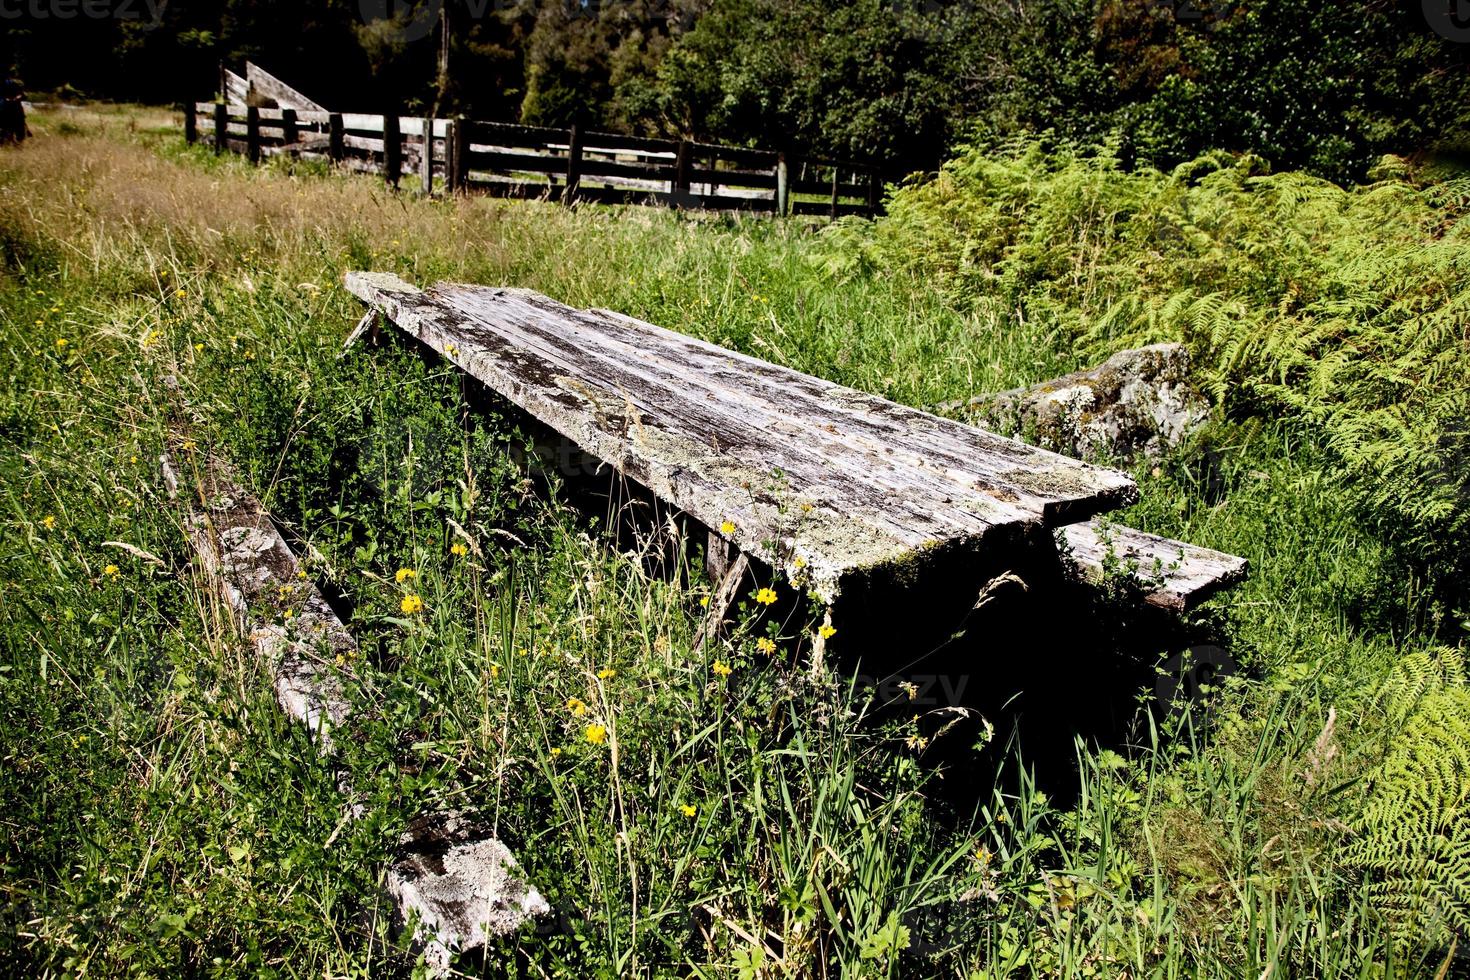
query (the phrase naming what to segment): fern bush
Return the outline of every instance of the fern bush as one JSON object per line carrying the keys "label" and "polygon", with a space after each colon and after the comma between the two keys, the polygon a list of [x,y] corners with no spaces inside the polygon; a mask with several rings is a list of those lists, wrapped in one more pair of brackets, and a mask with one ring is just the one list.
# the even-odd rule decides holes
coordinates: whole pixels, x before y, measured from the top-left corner
{"label": "fern bush", "polygon": [[1395,942],[1407,949],[1444,949],[1455,935],[1470,935],[1470,820],[1466,819],[1470,798],[1470,695],[1463,658],[1458,652],[1445,650],[1436,655],[1418,653],[1405,659],[1383,688],[1377,703],[1387,737],[1385,759],[1368,780],[1364,803],[1347,856],[1347,865],[1365,878],[1367,891],[1385,920]]}
{"label": "fern bush", "polygon": [[1376,183],[1348,189],[1298,172],[1270,174],[1258,158],[1211,154],[1167,172],[1126,170],[1106,151],[1086,156],[1030,141],[997,151],[964,150],[934,178],[891,191],[887,216],[872,224],[850,223],[830,232],[828,269],[851,272],[864,267],[909,273],[941,285],[960,306],[999,304],[1028,320],[1045,319],[1074,338],[1079,359],[1098,359],[1123,346],[1174,338],[1191,344],[1208,385],[1229,413],[1292,417],[1321,431],[1336,455],[1341,483],[1356,489],[1369,517],[1395,522],[1394,535],[1423,554],[1454,564],[1470,525],[1470,442],[1465,421],[1470,404],[1470,222],[1470,177],[1417,186],[1407,165],[1380,166]]}

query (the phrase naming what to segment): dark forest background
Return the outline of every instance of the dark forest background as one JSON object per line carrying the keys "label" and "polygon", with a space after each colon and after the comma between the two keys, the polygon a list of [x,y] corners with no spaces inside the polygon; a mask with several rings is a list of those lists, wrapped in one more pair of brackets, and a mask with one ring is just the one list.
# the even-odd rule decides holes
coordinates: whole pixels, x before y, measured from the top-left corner
{"label": "dark forest background", "polygon": [[[1210,148],[1254,152],[1278,168],[1299,168],[1340,181],[1359,179],[1383,152],[1460,157],[1470,131],[1470,15],[1453,1],[1328,3],[1320,0],[980,0],[447,0],[223,0],[5,0],[3,60],[35,92],[156,102],[212,97],[221,60],[240,72],[250,58],[333,110],[463,113],[479,118],[716,140],[882,162],[896,171],[933,169],[957,142],[997,141],[1022,134],[1050,133],[1059,142],[1107,146],[1128,165],[1172,166]],[[448,76],[440,74],[444,20],[449,24]],[[416,17],[426,17],[424,36],[408,41]],[[85,17],[83,2],[111,15]]]}

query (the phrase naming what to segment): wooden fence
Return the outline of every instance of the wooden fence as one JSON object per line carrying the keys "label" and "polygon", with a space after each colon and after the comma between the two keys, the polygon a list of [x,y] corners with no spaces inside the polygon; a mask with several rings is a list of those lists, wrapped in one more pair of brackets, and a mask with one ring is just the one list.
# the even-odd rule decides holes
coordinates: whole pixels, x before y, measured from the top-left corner
{"label": "wooden fence", "polygon": [[777,152],[678,140],[651,139],[571,129],[542,128],[471,120],[265,108],[222,102],[199,102],[184,105],[185,133],[188,141],[212,140],[216,152],[235,151],[255,162],[278,153],[323,160],[358,171],[382,174],[396,188],[406,176],[431,194],[437,184],[451,192],[472,190],[506,196],[533,197],[565,202],[652,203],[681,207],[835,217],[875,214],[881,206],[882,176],[874,165],[788,156]]}

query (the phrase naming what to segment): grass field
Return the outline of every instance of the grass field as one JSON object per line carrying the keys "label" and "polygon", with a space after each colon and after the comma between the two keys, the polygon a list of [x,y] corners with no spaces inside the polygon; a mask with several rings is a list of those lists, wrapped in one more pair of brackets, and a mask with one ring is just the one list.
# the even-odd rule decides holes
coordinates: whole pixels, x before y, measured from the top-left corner
{"label": "grass field", "polygon": [[[771,620],[747,601],[730,650],[690,653],[705,586],[650,574],[638,545],[617,547],[593,520],[518,467],[522,438],[508,421],[465,415],[458,380],[405,351],[339,351],[360,308],[339,286],[346,269],[385,269],[421,284],[444,278],[532,287],[576,306],[605,306],[918,407],[1053,377],[1090,359],[1066,327],[983,293],[965,304],[908,268],[843,269],[832,236],[799,224],[660,211],[391,196],[375,181],[223,158],[185,146],[166,112],[121,108],[38,114],[35,141],[0,152],[0,325],[6,369],[0,384],[0,638],[0,959],[8,975],[380,976],[412,973],[415,954],[393,930],[376,882],[397,829],[424,808],[472,805],[487,814],[559,914],[555,922],[505,941],[470,972],[540,976],[1378,977],[1446,974],[1460,893],[1451,882],[1439,916],[1406,929],[1351,849],[1395,735],[1381,688],[1413,654],[1428,676],[1457,629],[1454,610],[1431,609],[1418,571],[1330,478],[1332,447],[1308,425],[1218,415],[1200,444],[1136,473],[1143,496],[1129,523],[1250,558],[1251,579],[1201,612],[1200,621],[1246,668],[1219,693],[1209,730],[1160,716],[1132,746],[1078,746],[1074,794],[1038,793],[1005,727],[967,763],[995,783],[973,815],[931,801],[932,751],[913,719],[870,721],[865,700],[839,676],[812,677],[800,661],[813,623]],[[341,666],[360,720],[341,759],[368,804],[364,818],[347,821],[332,770],[276,710],[268,682],[197,577],[155,465],[171,417],[183,416],[233,461],[277,516],[315,551],[310,573],[342,596],[364,656]],[[1066,651],[998,651],[1054,659],[1064,671]],[[407,592],[423,598],[423,613],[402,612]]]}

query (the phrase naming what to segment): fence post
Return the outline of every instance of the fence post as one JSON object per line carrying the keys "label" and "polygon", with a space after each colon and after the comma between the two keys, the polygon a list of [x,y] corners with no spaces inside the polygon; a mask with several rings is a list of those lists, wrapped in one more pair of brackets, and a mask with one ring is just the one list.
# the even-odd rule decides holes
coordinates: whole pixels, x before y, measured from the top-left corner
{"label": "fence post", "polygon": [[246,107],[246,134],[247,158],[252,165],[260,163],[261,151],[259,109],[254,105]]}
{"label": "fence post", "polygon": [[384,152],[383,153],[383,165],[386,183],[396,190],[401,179],[402,161],[402,147],[399,117],[396,112],[384,113],[382,131]]}
{"label": "fence post", "polygon": [[563,195],[563,203],[571,204],[575,196],[580,179],[582,151],[582,137],[579,127],[574,123],[569,132],[568,159],[566,185]]}
{"label": "fence post", "polygon": [[789,203],[789,172],[787,159],[785,151],[778,152],[775,171],[776,183],[776,212],[778,216],[785,217],[790,213]]}
{"label": "fence post", "polygon": [[675,164],[675,172],[672,190],[677,195],[689,195],[691,191],[691,183],[692,145],[688,139],[681,139],[678,146]]}
{"label": "fence post", "polygon": [[282,110],[283,146],[292,146],[299,142],[299,133],[296,110],[288,108]]}
{"label": "fence post", "polygon": [[435,119],[431,116],[423,118],[422,127],[422,140],[420,161],[420,176],[422,193],[427,196],[432,194],[433,188],[434,127]]}
{"label": "fence post", "polygon": [[191,145],[197,142],[198,137],[197,120],[197,104],[191,100],[184,104],[184,132],[186,143]]}
{"label": "fence post", "polygon": [[214,114],[214,149],[217,154],[222,153],[227,145],[228,119],[228,106],[223,102],[215,103]]}
{"label": "fence post", "polygon": [[830,220],[835,221],[838,214],[838,192],[840,173],[840,167],[834,163],[832,167],[832,184],[830,210]]}
{"label": "fence post", "polygon": [[876,215],[878,211],[881,192],[881,183],[878,172],[876,169],[869,172],[868,203],[868,207],[871,214]]}
{"label": "fence post", "polygon": [[457,193],[463,191],[468,184],[469,162],[469,140],[468,123],[463,115],[459,115],[452,121],[447,148],[448,162],[452,170],[450,185],[451,192]]}
{"label": "fence post", "polygon": [[331,113],[328,120],[329,134],[328,156],[330,161],[335,163],[341,161],[344,156],[344,127],[343,118],[340,113]]}

